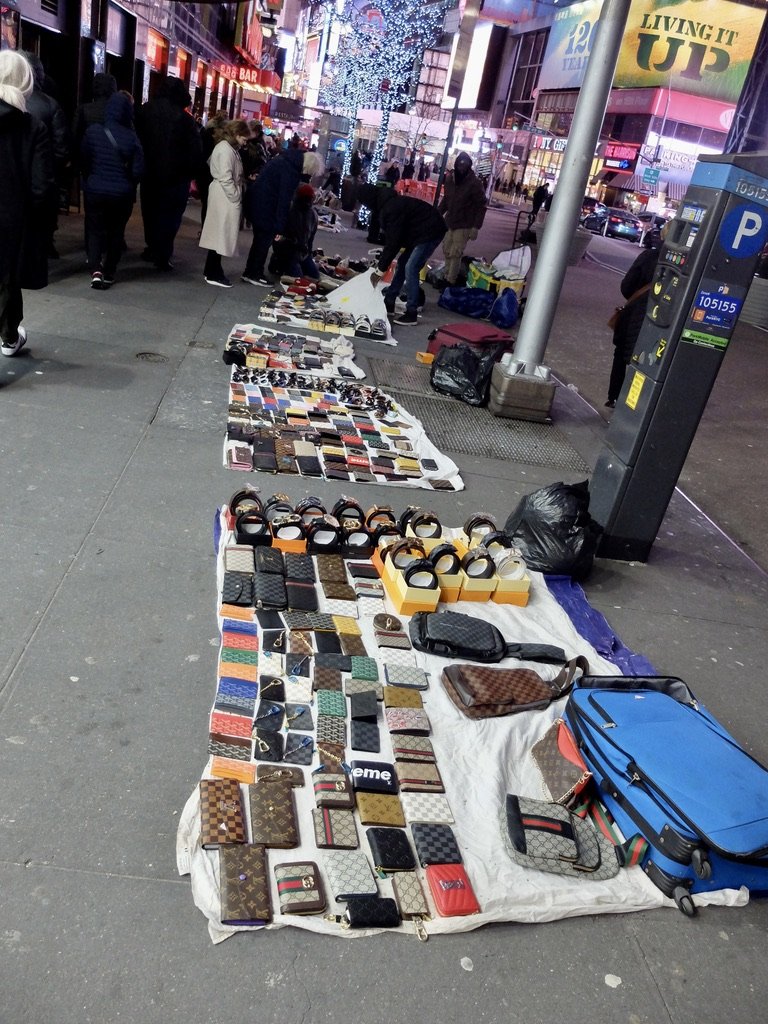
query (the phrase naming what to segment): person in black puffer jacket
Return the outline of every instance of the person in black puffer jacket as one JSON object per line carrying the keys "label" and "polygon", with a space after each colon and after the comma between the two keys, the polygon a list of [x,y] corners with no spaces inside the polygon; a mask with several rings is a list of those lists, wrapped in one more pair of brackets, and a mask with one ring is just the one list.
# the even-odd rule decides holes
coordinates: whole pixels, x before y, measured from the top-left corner
{"label": "person in black puffer jacket", "polygon": [[[25,57],[32,68],[35,84],[32,94],[27,99],[27,112],[41,121],[46,127],[53,149],[56,180],[58,185],[62,186],[68,183],[68,169],[70,162],[70,145],[68,125],[64,112],[56,99],[46,93],[44,87],[46,76],[43,64],[36,55],[24,52]],[[58,213],[56,205],[52,204],[50,212],[49,235],[49,257],[56,259],[59,255],[54,244],[54,236],[58,226]]]}
{"label": "person in black puffer jacket", "polygon": [[200,134],[194,119],[185,109],[191,105],[191,97],[184,83],[176,78],[168,78],[163,84],[157,97],[144,104],[136,114],[137,131],[144,149],[146,167],[141,189],[141,204],[146,247],[141,257],[161,270],[171,270],[174,241],[180,227],[189,196],[191,182],[201,171],[203,161]]}
{"label": "person in black puffer jacket", "polygon": [[314,207],[315,191],[311,185],[305,183],[298,186],[286,220],[284,232],[280,238],[273,243],[273,257],[269,270],[278,277],[284,274],[296,278],[303,277],[319,280],[319,272],[312,256],[312,248],[318,225],[318,215]]}
{"label": "person in black puffer jacket", "polygon": [[245,282],[256,285],[266,285],[270,283],[265,276],[265,262],[275,235],[283,233],[293,195],[300,182],[304,166],[304,159],[315,154],[305,154],[299,149],[291,147],[282,151],[267,164],[255,180],[248,183],[245,194],[244,207],[247,220],[252,224],[253,238],[242,277]]}
{"label": "person in black puffer jacket", "polygon": [[141,144],[132,126],[132,102],[124,93],[115,93],[107,102],[104,125],[93,124],[86,131],[81,148],[81,164],[84,186],[87,256],[92,276],[91,286],[96,289],[108,288],[112,284],[121,254],[124,230],[133,208],[136,196],[136,187],[144,169],[144,157]]}

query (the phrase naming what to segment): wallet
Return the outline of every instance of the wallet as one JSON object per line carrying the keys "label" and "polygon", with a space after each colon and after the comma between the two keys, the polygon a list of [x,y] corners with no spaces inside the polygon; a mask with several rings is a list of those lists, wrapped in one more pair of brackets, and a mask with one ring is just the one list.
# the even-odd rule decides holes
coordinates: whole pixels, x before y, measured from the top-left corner
{"label": "wallet", "polygon": [[299,581],[288,579],[285,583],[287,606],[292,610],[310,612],[316,611],[319,606],[314,583]]}
{"label": "wallet", "polygon": [[463,861],[452,829],[448,824],[415,823],[410,826],[419,859],[422,866],[433,864],[457,864]]}
{"label": "wallet", "polygon": [[339,772],[345,761],[345,748],[343,745],[326,741],[317,741],[317,748],[320,767],[329,772]]}
{"label": "wallet", "polygon": [[[258,608],[265,608],[281,610],[287,608],[288,604],[286,582],[282,575],[270,572],[257,572],[253,580],[253,603]],[[275,550],[268,548],[259,548],[258,551],[270,551]]]}
{"label": "wallet", "polygon": [[426,868],[426,880],[438,913],[442,917],[463,916],[480,913],[480,907],[462,864],[450,864],[432,864]]}
{"label": "wallet", "polygon": [[436,760],[431,742],[427,737],[401,734],[392,734],[392,744],[394,757],[396,762],[434,763]]}
{"label": "wallet", "polygon": [[281,914],[307,914],[319,912],[325,909],[326,903],[323,885],[317,865],[313,862],[302,861],[274,866],[274,872]]}
{"label": "wallet", "polygon": [[423,702],[418,690],[411,688],[388,685],[384,687],[383,694],[385,708],[423,708]]}
{"label": "wallet", "polygon": [[285,572],[288,579],[294,581],[310,582],[315,583],[316,577],[312,556],[305,554],[293,552],[286,552],[284,558],[285,568]]}
{"label": "wallet", "polygon": [[344,654],[352,656],[367,656],[367,649],[361,636],[344,633],[340,637],[341,648]]}
{"label": "wallet", "polygon": [[285,700],[285,687],[283,679],[277,676],[267,675],[259,675],[259,695],[272,701],[281,702]]}
{"label": "wallet", "polygon": [[293,788],[303,788],[305,784],[305,780],[304,773],[300,767],[274,767],[270,765],[258,765],[255,770],[256,782],[281,781],[289,781]]}
{"label": "wallet", "polygon": [[258,926],[266,924],[272,920],[272,911],[264,848],[259,845],[241,845],[243,846],[222,848],[220,852],[220,888],[221,924],[232,926]]}
{"label": "wallet", "polygon": [[366,752],[380,752],[381,747],[379,729],[375,720],[361,719],[352,719],[350,731],[351,737],[350,744],[353,750],[358,750]]}
{"label": "wallet", "polygon": [[314,649],[312,639],[313,634],[309,631],[291,630],[288,636],[288,654],[311,655],[314,653]]}
{"label": "wallet", "polygon": [[398,762],[395,766],[400,790],[404,793],[411,792],[430,792],[441,793],[445,791],[437,765],[432,763]]}
{"label": "wallet", "polygon": [[389,928],[398,927],[401,919],[395,901],[389,898],[366,896],[349,899],[346,911],[342,919],[349,928]]}
{"label": "wallet", "polygon": [[401,687],[411,687],[420,690],[428,688],[429,683],[427,673],[422,669],[416,666],[392,665],[385,665],[385,676],[388,684]]}
{"label": "wallet", "polygon": [[257,708],[253,725],[256,728],[268,732],[279,732],[283,725],[285,710],[282,704],[266,699],[262,699]]}
{"label": "wallet", "polygon": [[247,762],[251,762],[251,740],[229,737],[218,734],[209,734],[208,753],[217,756]]}
{"label": "wallet", "polygon": [[322,582],[328,582],[347,583],[347,574],[343,558],[339,554],[321,553],[316,556],[318,577]]}
{"label": "wallet", "polygon": [[351,658],[343,654],[324,654],[318,653],[315,658],[315,664],[319,667],[326,667],[334,669],[341,672],[349,672],[351,668]]}
{"label": "wallet", "polygon": [[354,579],[362,579],[379,580],[379,575],[376,569],[368,562],[347,562],[347,568],[350,576]]}
{"label": "wallet", "polygon": [[312,731],[314,727],[313,719],[311,709],[308,704],[288,703],[285,706],[285,716],[286,724],[290,729],[301,731]]}
{"label": "wallet", "polygon": [[351,769],[352,785],[355,791],[363,791],[388,794],[397,794],[398,788],[394,765],[384,762],[354,759],[351,763]]}
{"label": "wallet", "polygon": [[287,631],[284,629],[264,629],[261,633],[261,651],[264,653],[272,653],[285,654],[287,647]]}
{"label": "wallet", "polygon": [[395,872],[412,870],[416,869],[416,861],[405,831],[399,828],[373,827],[368,829],[366,834],[375,867],[377,872]]}
{"label": "wallet", "polygon": [[355,803],[355,795],[352,789],[348,775],[343,773],[317,772],[313,774],[313,788],[317,807],[352,808]]}
{"label": "wallet", "polygon": [[359,845],[353,810],[337,809],[326,807],[318,807],[313,810],[313,820],[315,841],[318,848],[329,849],[357,849]]}
{"label": "wallet", "polygon": [[315,644],[318,653],[327,654],[342,654],[341,639],[337,633],[326,630],[314,632]]}
{"label": "wallet", "polygon": [[215,849],[225,844],[244,844],[246,840],[245,820],[240,788],[237,781],[227,778],[204,779],[199,782],[200,810],[201,819],[200,834],[201,846],[205,849]]}
{"label": "wallet", "polygon": [[377,708],[378,704],[374,690],[368,690],[362,692],[353,694],[350,698],[350,717],[353,719],[369,719],[375,722],[377,715]]}
{"label": "wallet", "polygon": [[251,826],[251,836],[252,842],[261,846],[287,849],[299,845],[299,836],[291,781],[261,781],[249,787],[248,791]]}
{"label": "wallet", "polygon": [[[316,690],[324,690],[341,692],[342,688],[342,673],[335,669],[316,666],[313,675],[313,688]],[[323,634],[317,634],[318,636]]]}
{"label": "wallet", "polygon": [[365,854],[359,850],[334,850],[324,853],[323,860],[327,875],[331,892],[335,900],[343,901],[359,896],[377,895],[378,887]]}
{"label": "wallet", "polygon": [[254,747],[253,756],[255,760],[263,761],[278,762],[283,761],[283,737],[281,733],[277,732],[269,732],[263,729],[257,728],[254,731]]}
{"label": "wallet", "polygon": [[251,734],[252,723],[250,717],[239,714],[233,714],[217,711],[213,711],[210,716],[209,729],[210,733],[232,737],[249,738]]}
{"label": "wallet", "polygon": [[331,600],[348,601],[355,601],[356,597],[354,589],[348,584],[339,582],[324,580],[321,585],[326,598]]}
{"label": "wallet", "polygon": [[375,659],[368,657],[352,656],[350,659],[350,670],[353,679],[364,680],[372,682],[378,682],[379,676],[377,663]]}
{"label": "wallet", "polygon": [[323,472],[319,460],[314,456],[296,456],[296,462],[301,474],[310,477],[323,477]]}
{"label": "wallet", "polygon": [[324,714],[319,714],[317,720],[317,727],[316,732],[318,742],[327,742],[344,746],[346,745],[346,724],[344,720],[336,716],[331,716]]}
{"label": "wallet", "polygon": [[254,551],[253,547],[246,545],[229,545],[224,548],[224,567],[225,571],[232,571],[244,573],[252,575],[255,571],[254,560]]}
{"label": "wallet", "polygon": [[253,606],[254,588],[254,575],[244,572],[225,571],[223,577],[221,599],[223,603],[239,606]]}
{"label": "wallet", "polygon": [[283,617],[279,612],[266,609],[260,609],[256,611],[256,618],[261,629],[282,629],[286,624]]}
{"label": "wallet", "polygon": [[405,828],[405,820],[399,798],[394,795],[366,792],[357,792],[357,805],[361,823],[365,825],[382,825]]}
{"label": "wallet", "polygon": [[285,566],[282,553],[278,548],[261,546],[255,549],[255,564],[257,573],[273,574],[285,576]]}
{"label": "wallet", "polygon": [[319,716],[331,716],[338,717],[342,719],[346,719],[347,707],[346,697],[343,692],[318,689],[316,692],[316,700],[317,712]]}
{"label": "wallet", "polygon": [[401,796],[401,802],[407,823],[453,823],[454,819],[447,798],[442,794],[438,793],[404,792]]}
{"label": "wallet", "polygon": [[311,763],[314,750],[314,742],[313,737],[300,733],[288,732],[285,737],[283,758],[281,760],[288,763],[303,765],[308,765]]}
{"label": "wallet", "polygon": [[357,693],[372,691],[376,696],[377,701],[383,700],[383,687],[380,683],[367,680],[348,679],[344,681],[344,691],[346,695],[350,697]]}
{"label": "wallet", "polygon": [[211,765],[210,772],[214,777],[232,779],[247,784],[253,783],[255,778],[255,766],[230,758],[218,756],[214,756],[211,761]]}
{"label": "wallet", "polygon": [[[333,613],[332,617],[335,629],[340,635],[361,636],[362,631],[357,619],[357,607],[353,597],[353,602],[345,602],[345,607],[350,604],[354,611],[354,615],[345,610]],[[329,606],[333,602],[328,602]]]}
{"label": "wallet", "polygon": [[396,903],[401,917],[405,920],[417,918],[428,918],[431,914],[417,873],[409,871],[405,871],[392,876],[392,886]]}
{"label": "wallet", "polygon": [[429,719],[421,708],[385,708],[385,716],[387,727],[391,733],[402,733],[415,736],[428,735],[430,731]]}

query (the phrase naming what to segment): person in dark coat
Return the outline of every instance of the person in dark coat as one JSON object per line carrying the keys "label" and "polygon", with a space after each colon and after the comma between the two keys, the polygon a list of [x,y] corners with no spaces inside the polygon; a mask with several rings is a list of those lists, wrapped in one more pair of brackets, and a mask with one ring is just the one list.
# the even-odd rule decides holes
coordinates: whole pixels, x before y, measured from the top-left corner
{"label": "person in dark coat", "polygon": [[88,127],[92,124],[104,124],[107,101],[117,90],[117,82],[113,75],[105,73],[96,73],[93,79],[92,90],[93,100],[81,105],[77,108],[72,127],[72,148],[75,159],[79,156],[82,140]]}
{"label": "person in dark coat", "polygon": [[542,206],[545,202],[549,194],[549,188],[547,183],[541,183],[534,191],[532,199],[532,204],[531,217],[533,221],[538,214]]}
{"label": "person in dark coat", "polygon": [[446,175],[443,196],[438,207],[446,222],[448,231],[443,242],[443,251],[445,259],[444,278],[446,286],[456,286],[461,268],[461,260],[468,242],[476,238],[483,224],[486,211],[486,198],[484,189],[472,168],[472,159],[467,153],[461,152],[456,157],[453,170]]}
{"label": "person in dark coat", "polygon": [[[249,183],[246,189],[244,208],[246,216],[252,227],[253,239],[242,276],[243,281],[256,285],[270,285],[265,275],[265,263],[275,235],[283,234],[292,199],[303,172],[305,155],[301,150],[291,146],[283,150],[268,163],[255,180]],[[314,160],[314,154],[305,154]]]}
{"label": "person in dark coat", "polygon": [[361,174],[363,169],[363,165],[359,150],[357,147],[352,154],[350,162],[349,174],[353,178],[358,178]]}
{"label": "person in dark coat", "polygon": [[319,279],[319,271],[312,257],[313,244],[318,224],[318,214],[314,208],[315,190],[311,185],[304,183],[298,186],[288,213],[283,234],[273,244],[273,259],[269,269],[278,277],[284,274],[293,277],[302,277]]}
{"label": "person in dark coat", "polygon": [[27,341],[26,329],[21,326],[23,315],[22,288],[38,289],[47,286],[47,225],[51,207],[55,208],[56,192],[52,149],[45,126],[26,112],[26,99],[32,93],[34,81],[30,64],[16,51],[0,50],[0,163],[4,183],[0,191],[0,352],[7,357],[16,356]]}
{"label": "person in dark coat", "polygon": [[[63,184],[67,179],[67,169],[70,164],[70,146],[69,131],[65,114],[56,99],[45,92],[46,74],[42,63],[36,55],[24,52],[23,56],[27,59],[32,69],[35,83],[32,94],[27,98],[27,112],[40,120],[45,124],[53,150],[55,175],[58,184]],[[54,236],[58,226],[58,211],[55,204],[51,209],[51,216],[49,228],[49,257],[56,259],[59,255],[54,244]]]}
{"label": "person in dark coat", "polygon": [[618,314],[613,335],[614,354],[610,374],[606,407],[614,408],[622,388],[627,367],[632,357],[644,320],[650,288],[667,226],[660,233],[650,232],[644,240],[644,249],[635,260],[621,281],[620,288],[622,295],[627,301]]}
{"label": "person in dark coat", "polygon": [[406,288],[406,311],[394,323],[413,326],[417,323],[420,292],[420,273],[427,260],[441,242],[447,231],[446,223],[440,213],[431,205],[419,199],[369,185],[361,185],[358,191],[360,202],[369,207],[377,207],[379,222],[385,241],[376,269],[371,274],[371,282],[376,285],[400,251],[392,283],[383,292],[388,313],[394,314],[396,300],[404,284]]}
{"label": "person in dark coat", "polygon": [[141,188],[141,205],[146,247],[141,257],[161,270],[171,270],[174,241],[180,226],[189,196],[191,182],[201,171],[203,161],[200,134],[193,118],[187,111],[192,99],[183,82],[172,76],[164,82],[157,98],[149,101],[139,109],[136,120],[136,128],[144,150],[145,172]]}
{"label": "person in dark coat", "polygon": [[81,168],[84,184],[85,212],[88,262],[92,275],[91,286],[97,290],[111,287],[122,251],[123,235],[136,198],[136,188],[144,169],[144,159],[142,147],[132,125],[133,108],[130,98],[122,93],[115,93],[107,103],[104,124],[92,124],[86,131],[81,148]]}

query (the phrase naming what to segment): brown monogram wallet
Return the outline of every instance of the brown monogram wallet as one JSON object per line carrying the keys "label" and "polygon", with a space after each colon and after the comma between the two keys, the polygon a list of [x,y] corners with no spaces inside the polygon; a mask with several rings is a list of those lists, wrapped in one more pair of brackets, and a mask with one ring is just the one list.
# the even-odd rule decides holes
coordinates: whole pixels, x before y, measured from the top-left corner
{"label": "brown monogram wallet", "polygon": [[287,849],[299,845],[299,840],[292,786],[290,780],[280,781],[262,781],[248,787],[252,839],[254,843],[269,847]]}
{"label": "brown monogram wallet", "polygon": [[258,845],[222,847],[220,854],[220,895],[222,924],[234,926],[261,926],[271,921],[272,915],[269,886],[266,871],[266,860],[264,848]]}

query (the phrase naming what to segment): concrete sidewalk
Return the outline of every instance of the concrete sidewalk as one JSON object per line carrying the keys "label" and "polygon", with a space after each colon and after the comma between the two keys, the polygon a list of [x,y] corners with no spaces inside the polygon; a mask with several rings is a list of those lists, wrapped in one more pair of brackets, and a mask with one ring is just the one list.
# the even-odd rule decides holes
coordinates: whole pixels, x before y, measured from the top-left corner
{"label": "concrete sidewalk", "polygon": [[[133,221],[117,284],[108,292],[91,291],[79,243],[80,217],[64,218],[50,288],[25,297],[30,342],[23,355],[0,365],[0,398],[4,630],[0,636],[0,766],[1,1024],[88,1024],[233,1021],[391,1024],[396,1021],[576,1022],[653,1024],[760,1020],[768,997],[763,950],[767,908],[758,901],[740,910],[704,909],[693,922],[672,910],[526,926],[504,925],[422,943],[391,936],[345,942],[290,929],[236,937],[214,948],[185,881],[175,875],[174,842],[178,813],[201,775],[217,654],[212,523],[215,508],[245,481],[220,465],[228,373],[220,351],[233,322],[254,320],[263,290],[239,283],[240,264],[227,263],[237,287],[227,292],[204,285],[194,208],[182,229],[174,274],[157,275],[138,260],[140,227]],[[766,576],[708,517],[677,492],[648,565],[598,562],[585,590],[628,645],[646,655],[663,674],[679,675],[756,757],[768,762],[765,732]],[[574,471],[454,453],[468,488],[459,494],[430,493],[429,503],[452,524],[480,506],[503,520],[523,494],[552,481],[584,478]],[[570,270],[547,360],[565,380],[587,370],[584,355],[617,290],[617,277],[597,266]],[[605,420],[581,395],[587,386],[557,388],[554,427],[588,466],[592,464],[604,437]],[[433,326],[451,319],[430,302],[422,325],[402,334],[397,349],[357,342],[358,361],[390,359],[393,386]],[[358,255],[370,248],[360,232],[318,236],[326,251]],[[362,500],[403,506],[425,493],[361,486]],[[247,477],[267,492],[308,493],[301,479]],[[731,453],[746,481],[755,477],[751,454],[739,446]],[[339,485],[312,482],[320,497],[338,497]],[[491,227],[474,245],[493,256]],[[733,468],[714,462],[713,479]]]}

